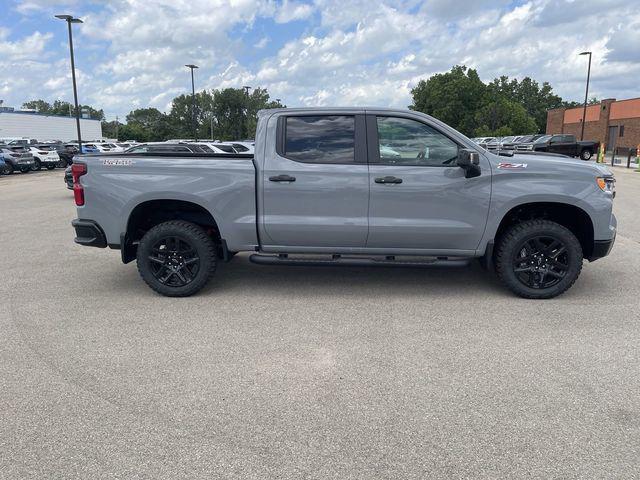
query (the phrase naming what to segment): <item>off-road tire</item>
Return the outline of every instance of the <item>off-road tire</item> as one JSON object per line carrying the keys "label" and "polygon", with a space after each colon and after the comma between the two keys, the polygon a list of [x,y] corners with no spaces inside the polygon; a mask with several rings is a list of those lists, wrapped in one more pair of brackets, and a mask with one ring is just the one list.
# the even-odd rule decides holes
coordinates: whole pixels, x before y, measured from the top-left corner
{"label": "off-road tire", "polygon": [[[499,240],[495,255],[495,265],[497,276],[506,287],[514,293],[524,298],[535,299],[546,299],[555,297],[563,293],[573,285],[579,276],[582,268],[583,260],[583,251],[580,243],[574,234],[564,226],[548,220],[530,220],[515,225],[509,228]],[[521,281],[514,270],[514,260],[520,249],[521,245],[529,239],[540,235],[554,238],[560,241],[566,249],[568,262],[568,268],[563,278],[556,284],[548,288],[532,288]]]}
{"label": "off-road tire", "polygon": [[[202,228],[195,224],[179,220],[174,220],[162,223],[152,228],[144,235],[137,248],[137,267],[140,275],[150,288],[162,295],[172,297],[186,297],[194,294],[203,288],[214,274],[216,269],[217,260],[215,243]],[[183,286],[177,287],[164,284],[154,276],[149,259],[153,246],[166,237],[178,237],[196,250],[200,262],[198,270],[191,282]]]}

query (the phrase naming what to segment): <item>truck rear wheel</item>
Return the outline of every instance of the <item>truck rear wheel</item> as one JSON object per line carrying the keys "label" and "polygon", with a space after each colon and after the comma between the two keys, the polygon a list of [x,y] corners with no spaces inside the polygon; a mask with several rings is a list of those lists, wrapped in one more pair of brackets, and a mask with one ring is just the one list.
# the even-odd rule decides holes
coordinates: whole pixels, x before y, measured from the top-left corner
{"label": "truck rear wheel", "polygon": [[495,260],[497,276],[511,291],[524,298],[537,299],[552,298],[565,292],[577,279],[581,271],[583,260],[583,252],[579,241],[572,232],[560,224],[546,220],[533,220],[520,223],[509,228],[499,242]]}
{"label": "truck rear wheel", "polygon": [[150,229],[141,240],[137,250],[137,267],[142,278],[152,289],[163,295],[173,297],[184,297],[194,294],[203,288],[215,272],[217,259],[215,244],[202,228],[190,222],[176,220],[162,223]]}
{"label": "truck rear wheel", "polygon": [[581,152],[580,157],[581,159],[586,161],[590,160],[593,154],[593,152],[592,151],[588,149],[585,149]]}

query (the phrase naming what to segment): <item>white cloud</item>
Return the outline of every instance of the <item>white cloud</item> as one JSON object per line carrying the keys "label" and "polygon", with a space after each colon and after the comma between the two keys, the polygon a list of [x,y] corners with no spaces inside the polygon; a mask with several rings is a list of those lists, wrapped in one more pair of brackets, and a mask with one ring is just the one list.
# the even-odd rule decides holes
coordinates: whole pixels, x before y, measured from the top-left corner
{"label": "white cloud", "polygon": [[286,23],[298,20],[303,20],[311,16],[314,10],[313,6],[309,4],[301,3],[291,0],[283,0],[282,4],[277,10],[275,17],[275,21],[278,23]]}
{"label": "white cloud", "polygon": [[0,30],[0,59],[5,60],[19,60],[35,58],[43,53],[47,44],[52,37],[52,34],[48,33],[43,34],[37,31],[32,34],[14,42],[7,40],[9,33],[8,29],[4,28]]}
{"label": "white cloud", "polygon": [[580,99],[584,87],[585,59],[576,54],[587,49],[594,51],[591,91],[600,97],[637,97],[637,79],[640,74],[640,12],[627,0],[459,0],[312,0],[111,0],[107,2],[80,2],[76,0],[28,0],[16,3],[16,11],[26,13],[25,21],[45,11],[36,26],[30,29],[0,20],[0,68],[9,69],[12,77],[0,79],[0,93],[17,104],[30,98],[69,96],[66,37],[60,24],[55,42],[45,29],[51,12],[59,13],[69,7],[86,21],[77,29],[76,54],[80,56],[80,98],[121,117],[134,107],[152,105],[164,110],[175,95],[190,90],[190,80],[184,64],[194,62],[202,67],[196,72],[196,88],[222,88],[246,85],[267,87],[273,98],[280,98],[289,105],[384,105],[404,107],[410,103],[410,90],[420,79],[462,63],[477,69],[485,81],[504,74],[550,82],[558,94],[568,99]]}

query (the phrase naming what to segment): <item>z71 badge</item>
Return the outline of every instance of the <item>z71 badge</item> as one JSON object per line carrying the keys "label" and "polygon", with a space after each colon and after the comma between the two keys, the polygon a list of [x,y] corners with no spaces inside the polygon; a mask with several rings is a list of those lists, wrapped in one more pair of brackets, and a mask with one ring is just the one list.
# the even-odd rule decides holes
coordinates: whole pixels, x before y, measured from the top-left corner
{"label": "z71 badge", "polygon": [[130,166],[133,164],[133,160],[129,159],[109,159],[105,158],[104,160],[103,158],[103,165],[108,166]]}
{"label": "z71 badge", "polygon": [[527,168],[527,164],[525,163],[499,163],[497,168],[500,169],[523,169]]}

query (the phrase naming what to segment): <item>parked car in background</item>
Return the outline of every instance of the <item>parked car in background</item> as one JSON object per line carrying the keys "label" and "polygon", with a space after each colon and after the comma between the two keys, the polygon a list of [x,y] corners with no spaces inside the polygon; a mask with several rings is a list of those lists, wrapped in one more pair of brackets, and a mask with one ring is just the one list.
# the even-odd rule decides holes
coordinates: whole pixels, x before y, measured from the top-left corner
{"label": "parked car in background", "polygon": [[185,143],[176,143],[158,142],[156,143],[145,143],[137,145],[128,149],[125,153],[216,153],[205,144]]}
{"label": "parked car in background", "polygon": [[495,137],[481,137],[476,143],[483,148],[488,150],[495,149],[498,147],[498,139]]}
{"label": "parked car in background", "polygon": [[[227,154],[233,154],[238,153],[232,145],[224,143],[217,142],[198,142],[197,145],[205,146],[210,149],[212,153]],[[244,153],[251,153],[249,152],[241,152]]]}
{"label": "parked car in background", "polygon": [[256,142],[247,140],[245,141],[238,141],[230,142],[234,147],[238,153],[245,153],[254,154],[255,143]]}
{"label": "parked car in background", "polygon": [[577,141],[574,135],[562,134],[555,135],[545,135],[533,143],[532,151],[555,153],[575,157],[579,157],[584,160],[590,160],[599,147],[600,143],[592,141]]}
{"label": "parked car in background", "polygon": [[100,150],[94,143],[83,143],[82,146],[82,153],[97,153],[104,152],[104,150]]}
{"label": "parked car in background", "polygon": [[60,158],[54,146],[46,144],[39,144],[34,146],[27,146],[34,158],[34,163],[33,170],[38,171],[43,167],[51,170],[56,168],[60,162]]}
{"label": "parked car in background", "polygon": [[69,165],[65,170],[64,180],[66,185],[67,189],[72,190],[73,190],[73,182],[72,165]]}
{"label": "parked car in background", "polygon": [[66,144],[68,145],[60,144],[56,144],[56,149],[59,157],[61,158],[58,167],[65,168],[73,163],[73,158],[79,151],[77,146]]}
{"label": "parked car in background", "polygon": [[579,157],[583,160],[590,160],[593,155],[600,147],[600,142],[584,141],[577,141],[575,135],[570,135],[562,134],[560,135],[545,135],[539,138],[533,144],[532,150],[535,152],[540,152],[557,153],[571,157]]}
{"label": "parked car in background", "polygon": [[25,145],[23,146],[30,145],[34,145],[39,143],[37,139],[25,137],[21,137],[23,138],[15,138],[6,142],[10,146]]}
{"label": "parked car in background", "polygon": [[533,142],[540,138],[544,136],[544,134],[535,134],[533,135],[526,135],[520,138],[519,142],[515,143],[515,150],[520,151],[529,151],[533,150]]}
{"label": "parked car in background", "polygon": [[19,171],[23,173],[27,173],[31,171],[35,163],[32,153],[29,151],[28,147],[19,144],[17,145],[8,145],[0,149],[0,153],[1,153],[5,162],[5,171],[8,175],[15,171]]}
{"label": "parked car in background", "polygon": [[0,175],[4,175],[8,173],[7,170],[7,165],[4,159],[4,155],[0,155]]}

